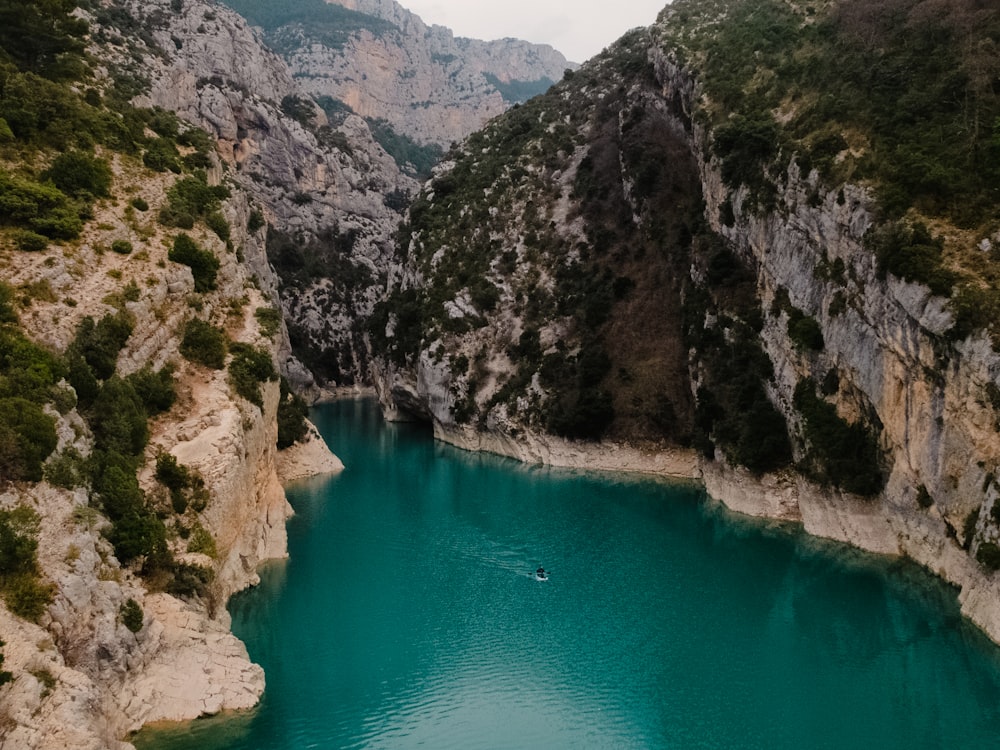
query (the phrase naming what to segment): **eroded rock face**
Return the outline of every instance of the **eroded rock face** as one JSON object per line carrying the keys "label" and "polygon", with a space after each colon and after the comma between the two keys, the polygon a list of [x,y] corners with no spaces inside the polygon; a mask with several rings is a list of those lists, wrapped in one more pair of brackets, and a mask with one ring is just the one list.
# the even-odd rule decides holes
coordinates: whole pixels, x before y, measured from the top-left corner
{"label": "eroded rock face", "polygon": [[375,33],[362,31],[351,37],[342,49],[333,49],[311,41],[307,30],[300,32],[301,45],[287,55],[290,68],[305,90],[316,96],[329,96],[346,104],[356,113],[365,117],[387,120],[395,130],[421,143],[448,146],[480,128],[489,119],[505,111],[517,98],[505,97],[496,85],[536,84],[525,88],[540,92],[561,78],[565,69],[575,67],[553,48],[513,39],[482,41],[455,37],[449,29],[437,25],[427,26],[421,19],[392,0],[335,0],[339,5],[389,22],[396,28]]}
{"label": "eroded rock face", "polygon": [[[280,57],[266,49],[258,32],[230,9],[198,0],[185,0],[182,13],[175,13],[169,0],[128,3],[129,12],[150,30],[158,50],[147,49],[144,62],[152,83],[150,90],[136,100],[141,105],[162,107],[205,129],[218,139],[218,151],[228,178],[254,197],[250,208],[260,211],[268,226],[257,231],[267,253],[249,261],[265,291],[277,290],[299,348],[316,354],[332,349],[336,354],[325,369],[312,366],[330,387],[362,380],[368,357],[364,343],[351,326],[369,314],[381,293],[384,271],[396,253],[391,237],[401,219],[400,211],[418,183],[402,173],[394,160],[376,143],[364,119],[351,114],[332,126],[317,106],[307,126],[282,110],[284,97],[297,96],[310,103],[309,94]],[[308,389],[308,375],[285,355],[282,366]],[[246,225],[250,209],[236,219]]]}

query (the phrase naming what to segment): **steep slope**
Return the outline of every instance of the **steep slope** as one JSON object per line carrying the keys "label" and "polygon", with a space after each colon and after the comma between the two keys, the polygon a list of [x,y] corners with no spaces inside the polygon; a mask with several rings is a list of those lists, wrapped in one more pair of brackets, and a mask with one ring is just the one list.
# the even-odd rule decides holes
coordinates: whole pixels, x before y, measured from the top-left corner
{"label": "steep slope", "polygon": [[454,37],[449,28],[428,25],[393,0],[301,0],[276,6],[256,0],[230,0],[226,3],[266,30],[267,41],[282,54],[303,90],[332,106],[344,107],[368,119],[387,123],[390,129],[421,144],[445,147],[471,133],[511,105],[545,90],[571,65],[553,48],[512,39],[487,42]]}
{"label": "steep slope", "polygon": [[[0,168],[0,422],[0,630],[4,639],[0,695],[2,745],[21,748],[126,748],[119,740],[149,720],[186,718],[254,705],[263,690],[264,676],[229,630],[224,603],[231,593],[254,583],[259,562],[285,555],[285,521],[290,512],[277,472],[278,414],[293,405],[279,385],[277,367],[289,354],[259,214],[264,202],[243,190],[234,167],[219,157],[214,139],[162,109],[137,108],[128,100],[147,86],[139,75],[164,71],[167,56],[124,6],[106,4],[73,19],[61,3],[15,18],[0,33],[2,164]],[[236,54],[265,66],[253,72],[260,87],[279,79],[282,68],[268,72],[264,49],[248,44]],[[224,45],[215,47],[194,28],[190,38],[177,34],[170,47],[203,45],[206,54],[234,53]],[[23,52],[9,38],[44,34],[53,52],[42,56],[36,43]],[[188,79],[173,78],[182,91]]]}
{"label": "steep slope", "polygon": [[[277,273],[277,282],[295,350],[325,385],[353,384],[364,376],[368,355],[357,323],[369,314],[384,285],[384,272],[395,252],[391,236],[416,182],[402,174],[393,159],[377,144],[363,118],[350,114],[331,122],[299,86],[283,60],[268,50],[240,16],[213,3],[186,0],[181,4],[162,0],[126,3],[125,25],[135,24],[143,28],[151,45],[135,40],[150,85],[137,102],[163,107],[208,130],[218,140],[220,157],[232,168],[231,178],[255,198],[254,232],[266,237],[267,258]],[[310,374],[291,361],[289,373],[299,385],[308,384]],[[264,263],[254,268],[261,280],[270,280],[273,274]]]}
{"label": "steep slope", "polygon": [[[400,246],[406,256],[374,333],[385,354],[379,388],[388,407],[432,420],[442,438],[536,460],[642,466],[635,454],[672,446],[702,457],[700,472],[712,494],[744,511],[802,520],[808,530],[881,552],[909,555],[961,586],[963,609],[995,639],[1000,638],[1000,591],[993,572],[997,568],[998,358],[990,339],[996,285],[992,249],[997,244],[995,171],[1000,153],[988,124],[1000,121],[994,81],[998,12],[972,0],[948,5],[902,0],[879,12],[849,1],[823,4],[692,0],[671,5],[649,31],[632,33],[542,97],[495,121],[456,150],[412,206]],[[656,470],[683,470],[675,459]]]}

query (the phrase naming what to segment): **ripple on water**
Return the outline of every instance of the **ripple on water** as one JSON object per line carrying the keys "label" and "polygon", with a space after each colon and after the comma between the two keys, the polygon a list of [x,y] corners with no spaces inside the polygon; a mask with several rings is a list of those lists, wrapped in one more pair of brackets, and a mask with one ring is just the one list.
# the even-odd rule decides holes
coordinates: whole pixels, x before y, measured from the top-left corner
{"label": "ripple on water", "polygon": [[[478,750],[505,748],[859,748],[992,747],[1000,728],[1000,667],[996,650],[959,620],[954,593],[918,572],[806,538],[796,531],[737,519],[689,488],[525,467],[496,458],[453,452],[406,426],[388,426],[357,404],[334,404],[316,412],[319,426],[349,469],[328,482],[307,484],[291,493],[297,514],[289,523],[290,562],[264,570],[260,587],[232,599],[233,627],[268,675],[262,707],[238,720],[196,723],[174,733],[145,733],[136,740],[141,750],[300,750],[304,748],[419,748]],[[545,583],[530,576],[539,563],[552,573]]]}

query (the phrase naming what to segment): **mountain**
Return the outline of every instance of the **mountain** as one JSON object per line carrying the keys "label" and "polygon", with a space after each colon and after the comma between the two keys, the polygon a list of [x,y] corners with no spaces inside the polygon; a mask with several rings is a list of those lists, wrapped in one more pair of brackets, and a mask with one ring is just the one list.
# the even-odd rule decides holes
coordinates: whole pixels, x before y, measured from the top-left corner
{"label": "mountain", "polygon": [[421,19],[392,0],[299,0],[278,4],[255,0],[227,0],[227,4],[261,27],[270,46],[282,54],[301,87],[332,111],[345,109],[377,122],[423,146],[448,147],[451,143],[462,139],[511,106],[546,90],[572,65],[553,48],[513,39],[486,41],[457,38],[445,26],[426,26]]}
{"label": "mountain", "polygon": [[[801,522],[807,531],[882,553],[909,556],[958,586],[964,613],[1000,642],[1000,448],[998,190],[1000,171],[1000,12],[984,0],[743,0],[675,0],[649,28],[633,31],[575,72],[543,47],[456,39],[389,2],[244,4],[257,29],[231,9],[206,0],[89,0],[0,7],[0,592],[0,696],[4,745],[36,749],[124,747],[120,739],[144,723],[252,706],[263,691],[264,676],[229,630],[224,601],[255,581],[258,562],[285,554],[286,501],[280,483],[297,464],[328,472],[340,465],[309,430],[303,401],[336,386],[375,386],[388,416],[428,420],[441,440],[534,461],[697,478],[713,496],[742,512]],[[513,102],[545,77],[562,80],[539,97]]]}
{"label": "mountain", "polygon": [[438,437],[462,446],[557,464],[644,470],[700,477],[711,494],[741,511],[800,521],[808,531],[883,553],[908,555],[961,587],[963,610],[995,639],[1000,635],[994,571],[1000,566],[1000,438],[1000,341],[997,337],[1000,100],[998,94],[1000,10],[978,0],[896,0],[892,3],[676,0],[649,29],[633,31],[544,94],[497,118],[450,153],[412,204],[399,236],[401,263],[370,326],[381,363],[377,384],[388,414],[430,420]]}

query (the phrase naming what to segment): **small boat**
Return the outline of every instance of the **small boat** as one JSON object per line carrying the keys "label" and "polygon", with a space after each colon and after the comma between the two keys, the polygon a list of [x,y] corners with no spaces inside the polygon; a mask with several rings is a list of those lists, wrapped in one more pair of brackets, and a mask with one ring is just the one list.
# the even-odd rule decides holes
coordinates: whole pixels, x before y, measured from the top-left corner
{"label": "small boat", "polygon": [[544,581],[548,580],[548,574],[543,567],[540,567],[535,571],[534,576],[535,580],[540,581]]}

